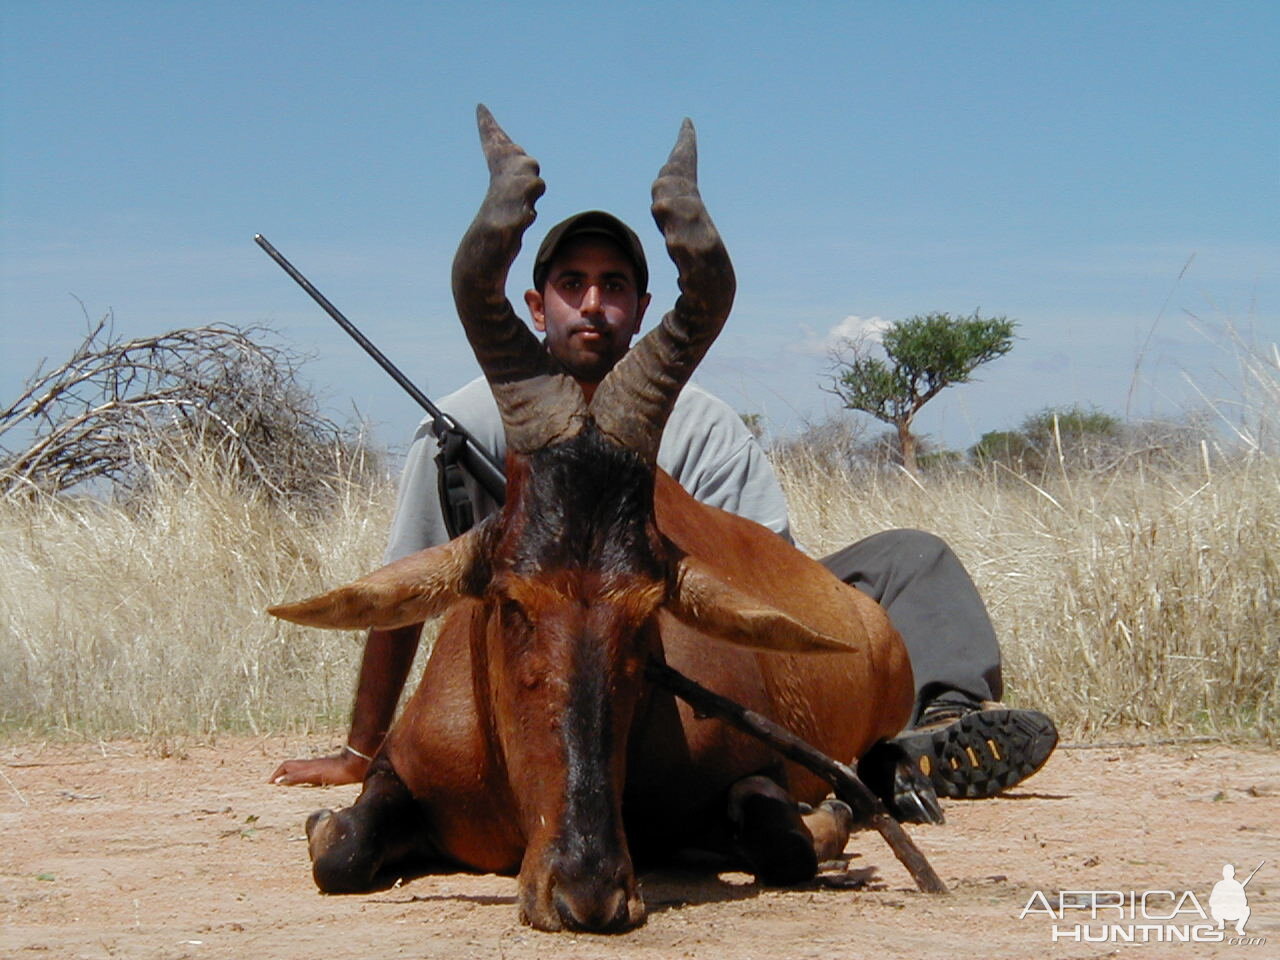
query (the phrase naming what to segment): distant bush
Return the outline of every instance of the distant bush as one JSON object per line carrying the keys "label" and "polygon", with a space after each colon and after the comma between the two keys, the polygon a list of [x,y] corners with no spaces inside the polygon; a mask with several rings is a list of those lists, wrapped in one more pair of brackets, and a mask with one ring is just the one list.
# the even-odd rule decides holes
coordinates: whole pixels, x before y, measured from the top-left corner
{"label": "distant bush", "polygon": [[1093,442],[1118,439],[1121,434],[1121,421],[1117,417],[1094,408],[1086,408],[1078,405],[1060,408],[1047,408],[1024,419],[1020,431],[1033,443],[1044,448],[1052,447],[1060,438],[1062,442],[1073,446]]}
{"label": "distant bush", "polygon": [[963,454],[959,451],[947,449],[942,449],[935,451],[927,451],[919,456],[919,467],[923,473],[929,474],[945,470],[952,470],[963,467],[965,463]]}
{"label": "distant bush", "polygon": [[1027,416],[1017,430],[988,432],[969,451],[969,458],[981,465],[997,463],[1019,472],[1039,473],[1050,463],[1069,463],[1074,467],[1095,467],[1115,458],[1125,441],[1125,431],[1119,418],[1099,410],[1074,405],[1060,408],[1048,408]]}
{"label": "distant bush", "polygon": [[1017,430],[1005,431],[993,431],[983,434],[978,443],[971,447],[968,452],[969,457],[978,464],[998,463],[1017,470],[1023,470],[1029,461],[1041,459],[1032,441],[1023,433]]}
{"label": "distant bush", "polygon": [[865,460],[867,440],[866,423],[848,414],[838,414],[822,420],[806,422],[797,435],[775,441],[773,447],[781,457],[801,458],[814,463],[823,469],[840,472],[855,468]]}
{"label": "distant bush", "polygon": [[1126,421],[1103,411],[1075,405],[1067,407],[1048,408],[1026,417],[1018,429],[988,432],[967,451],[970,462],[981,468],[998,467],[1015,474],[1037,478],[1049,471],[1111,471],[1158,465],[1169,470],[1188,465],[1199,470],[1210,448],[1220,457],[1221,436],[1206,413],[1190,413],[1179,419]]}
{"label": "distant bush", "polygon": [[[872,470],[898,474],[904,469],[899,434],[893,430],[883,430],[872,434],[867,428],[867,424],[845,414],[838,414],[823,420],[807,423],[798,435],[779,439],[770,444],[770,449],[780,458],[801,458],[835,472]],[[959,452],[935,447],[929,436],[916,437],[917,470],[926,473],[953,469],[964,466],[964,455]]]}

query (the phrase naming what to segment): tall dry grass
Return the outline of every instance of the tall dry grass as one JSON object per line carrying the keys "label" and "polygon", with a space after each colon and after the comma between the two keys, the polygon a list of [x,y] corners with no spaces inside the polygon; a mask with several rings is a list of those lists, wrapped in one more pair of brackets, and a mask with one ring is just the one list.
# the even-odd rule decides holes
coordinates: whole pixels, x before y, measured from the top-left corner
{"label": "tall dry grass", "polygon": [[795,449],[777,461],[797,536],[816,553],[827,553],[876,531],[910,526],[936,532],[953,545],[983,593],[1003,644],[1007,701],[1045,709],[1072,736],[1097,737],[1115,729],[1280,740],[1280,349],[1250,347],[1229,330],[1240,374],[1233,397],[1201,396],[1225,426],[1221,442],[1158,457],[1148,447],[1103,467],[1074,464],[1059,444],[1057,463],[1031,477],[1002,468],[948,470],[916,481],[897,471],[831,469],[826,458]]}
{"label": "tall dry grass", "polygon": [[[1005,650],[1008,700],[1049,711],[1070,736],[1104,737],[1118,728],[1280,740],[1280,407],[1280,354],[1254,350],[1241,360],[1248,389],[1243,416],[1232,408],[1233,444],[1174,461],[1142,455],[1104,469],[1077,469],[1064,460],[1044,475],[1022,478],[1000,467],[939,473],[916,482],[896,472],[835,470],[827,458],[792,451],[777,460],[798,537],[820,554],[879,530],[919,527],[943,535],[965,561],[987,600]],[[0,500],[0,727],[26,734],[135,735],[161,742],[186,735],[341,726],[346,723],[360,650],[359,635],[306,630],[277,622],[263,613],[265,606],[346,581],[378,565],[394,497],[391,480],[366,471],[333,471],[327,507],[297,507],[248,494],[215,456],[157,471],[143,498],[121,505],[64,497]]]}
{"label": "tall dry grass", "polygon": [[144,499],[114,505],[87,498],[12,498],[0,502],[0,536],[7,547],[0,556],[0,725],[30,733],[141,736],[157,741],[226,730],[263,731],[333,724],[346,719],[361,647],[356,634],[304,630],[277,621],[262,612],[268,604],[311,594],[321,584],[335,585],[374,568],[380,561],[394,493],[390,480],[372,480],[369,471],[334,472],[327,506],[318,511],[313,502],[295,511],[251,494],[226,471],[224,460],[192,450],[182,469],[157,471]]}
{"label": "tall dry grass", "polygon": [[834,477],[795,458],[779,465],[799,538],[823,554],[883,528],[916,527],[946,538],[969,569],[986,600],[1003,646],[1007,701],[1048,711],[1071,736],[1093,737],[1116,728],[1277,739],[1280,724],[1280,460],[1257,457],[1216,467],[1201,475],[1141,470],[1064,477],[1042,484],[986,472],[958,472],[919,483],[879,472]]}

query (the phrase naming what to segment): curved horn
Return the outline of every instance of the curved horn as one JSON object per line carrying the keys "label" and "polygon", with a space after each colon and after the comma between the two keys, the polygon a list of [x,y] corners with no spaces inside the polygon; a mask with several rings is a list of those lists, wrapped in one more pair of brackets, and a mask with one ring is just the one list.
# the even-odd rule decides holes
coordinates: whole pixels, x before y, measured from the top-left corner
{"label": "curved horn", "polygon": [[484,542],[486,526],[481,525],[448,542],[402,558],[349,584],[299,602],[268,607],[267,612],[276,617],[307,626],[335,629],[394,628],[422,622],[441,613],[463,596],[477,596],[489,577],[487,554]]}
{"label": "curved horn", "polygon": [[524,232],[537,216],[533,205],[546,189],[537,162],[512,141],[483,104],[477,106],[478,130],[490,173],[489,188],[476,216],[460,242],[453,264],[452,285],[456,308],[477,359],[491,387],[504,421],[508,448],[525,453],[579,433],[587,411],[581,390],[573,379],[553,371],[546,349],[517,315],[504,294],[508,272],[521,247]]}
{"label": "curved horn", "polygon": [[866,648],[869,641],[865,628],[860,623],[849,623],[844,637],[832,636],[804,623],[780,609],[737,588],[717,574],[711,566],[693,556],[683,556],[673,570],[674,587],[664,607],[678,619],[710,635],[738,645],[765,650],[794,653],[851,652]]}
{"label": "curved horn", "polygon": [[602,432],[655,463],[662,430],[680,391],[720,331],[732,306],[736,284],[730,257],[701,199],[697,185],[697,144],[693,123],[685,118],[673,150],[652,186],[652,214],[665,239],[668,252],[678,269],[680,294],[673,310],[625,356],[598,387],[590,409]]}

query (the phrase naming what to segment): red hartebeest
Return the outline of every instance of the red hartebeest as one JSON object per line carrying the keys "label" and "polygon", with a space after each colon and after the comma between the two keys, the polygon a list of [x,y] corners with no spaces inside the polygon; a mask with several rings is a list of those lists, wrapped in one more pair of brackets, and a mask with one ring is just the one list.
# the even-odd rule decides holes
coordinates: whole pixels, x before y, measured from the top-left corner
{"label": "red hartebeest", "polygon": [[695,845],[733,850],[767,883],[811,878],[820,855],[842,848],[848,825],[832,807],[801,816],[797,801],[816,805],[830,788],[761,743],[714,721],[700,721],[670,694],[645,683],[644,664],[654,657],[782,724],[831,756],[854,759],[905,725],[914,694],[906,652],[882,608],[760,525],[696,502],[654,464],[659,440],[674,399],[726,320],[735,291],[732,264],[696,190],[696,138],[688,121],[653,187],[653,214],[680,273],[676,307],[602,380],[590,401],[517,317],[504,295],[506,276],[544,187],[535,162],[510,140],[481,106],[479,131],[491,174],[488,192],[454,259],[453,284],[459,316],[499,404],[508,440],[508,495],[503,511],[452,542],[397,561],[354,583],[305,602],[271,609],[277,616],[314,626],[395,628],[445,614],[420,684],[368,772],[361,795],[351,808],[312,815],[307,829],[316,883],[328,893],[368,890],[404,874],[448,867],[518,873],[521,916],[540,929],[621,930],[642,922],[645,915],[632,861]]}

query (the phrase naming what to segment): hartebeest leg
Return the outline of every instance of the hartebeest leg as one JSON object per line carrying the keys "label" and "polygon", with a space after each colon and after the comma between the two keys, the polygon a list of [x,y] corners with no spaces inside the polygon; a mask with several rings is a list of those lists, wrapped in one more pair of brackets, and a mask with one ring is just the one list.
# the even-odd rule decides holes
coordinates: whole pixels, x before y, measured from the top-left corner
{"label": "hartebeest leg", "polygon": [[802,819],[813,837],[815,852],[819,863],[836,859],[842,854],[852,831],[854,820],[852,809],[845,803],[837,799],[827,799],[809,812],[802,815]]}
{"label": "hartebeest leg", "polygon": [[787,791],[773,780],[764,776],[753,776],[737,782],[729,792],[729,818],[734,827],[737,851],[759,882],[769,885],[787,885],[808,881],[816,875],[819,863],[839,855],[847,842],[853,819],[850,809],[840,801],[827,802],[805,814]]}
{"label": "hartebeest leg", "polygon": [[336,811],[320,810],[308,817],[306,829],[315,882],[322,892],[331,894],[364,892],[389,887],[399,878],[424,873],[433,853],[422,811],[385,757],[379,756],[371,768],[356,804]]}
{"label": "hartebeest leg", "polygon": [[899,822],[943,824],[945,819],[933,786],[899,744],[893,741],[879,741],[862,757],[857,766],[858,776],[883,803],[891,815]]}

